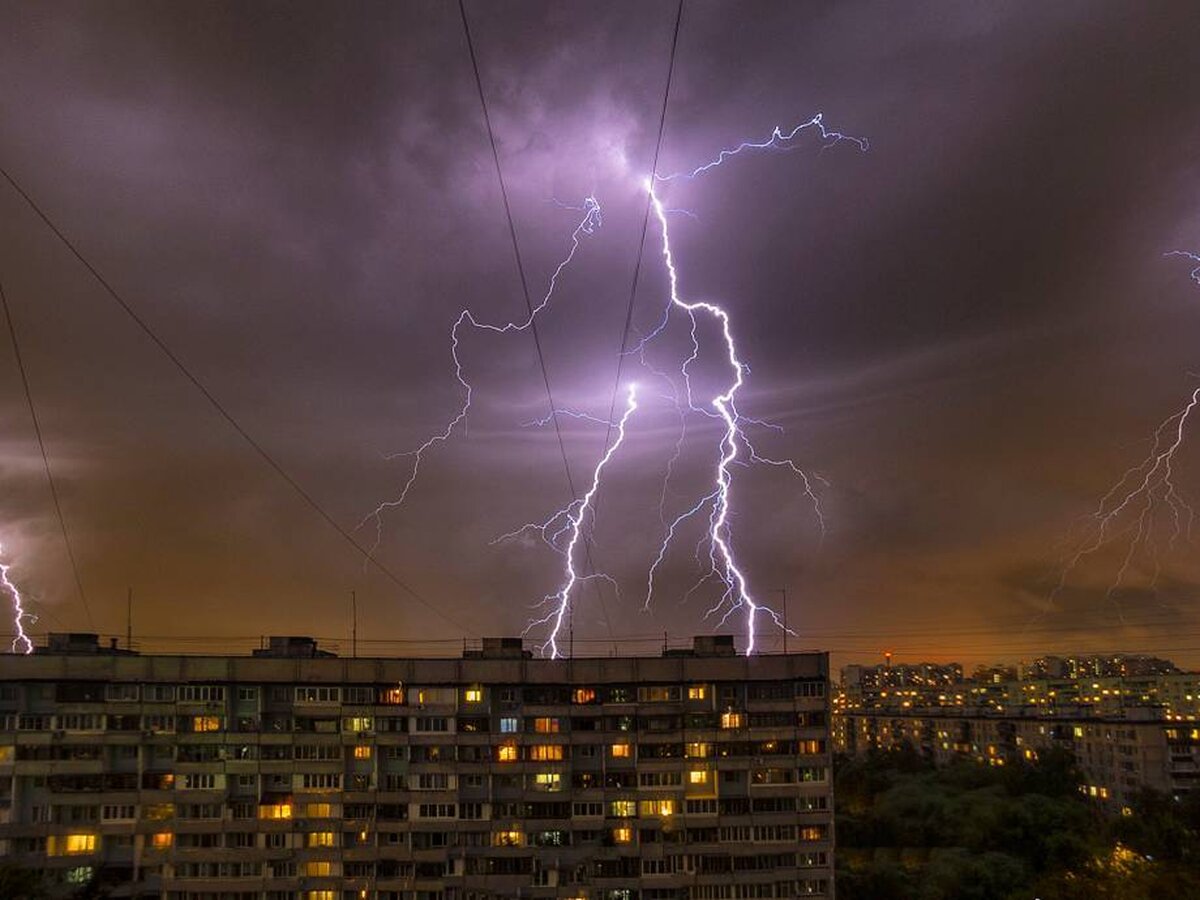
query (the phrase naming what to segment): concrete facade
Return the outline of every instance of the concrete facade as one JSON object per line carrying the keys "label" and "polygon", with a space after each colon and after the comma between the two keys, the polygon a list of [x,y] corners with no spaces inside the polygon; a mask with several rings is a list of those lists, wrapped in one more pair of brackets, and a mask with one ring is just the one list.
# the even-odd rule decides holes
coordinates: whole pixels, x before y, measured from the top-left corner
{"label": "concrete facade", "polygon": [[198,900],[472,900],[517,896],[633,900],[833,896],[832,785],[827,655],[732,656],[732,645],[709,637],[692,651],[653,658],[528,659],[517,642],[496,640],[460,659],[350,659],[316,655],[315,646],[283,641],[256,657],[145,656],[63,651],[0,658],[0,851],[13,863],[47,872],[65,888],[98,875],[116,885],[113,895]]}

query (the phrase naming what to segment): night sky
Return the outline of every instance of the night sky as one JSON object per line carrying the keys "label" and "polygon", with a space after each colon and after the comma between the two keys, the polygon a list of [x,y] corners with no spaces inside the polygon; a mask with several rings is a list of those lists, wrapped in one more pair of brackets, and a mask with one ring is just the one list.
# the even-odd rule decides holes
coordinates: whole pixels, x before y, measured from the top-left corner
{"label": "night sky", "polygon": [[[742,155],[698,180],[665,189],[671,221],[685,296],[725,303],[750,372],[740,409],[787,428],[758,432],[760,449],[815,473],[828,530],[822,539],[800,484],[780,470],[735,470],[735,542],[753,591],[777,606],[786,587],[792,647],[832,648],[836,660],[956,658],[969,664],[1071,650],[1149,651],[1200,664],[1200,572],[1194,543],[1165,541],[1135,554],[1123,588],[1107,592],[1127,546],[1120,541],[1079,564],[1052,605],[1047,600],[1084,518],[1200,382],[1200,288],[1172,249],[1199,249],[1200,14],[1193,3],[688,3],[684,9],[659,171],[691,169],[725,148],[823,113],[828,126],[871,140],[870,151],[800,139],[792,150]],[[403,485],[408,462],[389,458],[439,431],[461,402],[449,358],[448,331],[463,306],[492,322],[521,316],[524,302],[457,5],[451,2],[334,4],[0,3],[0,161],[227,409],[348,530]],[[263,633],[313,633],[349,649],[349,592],[358,592],[360,636],[452,652],[464,636],[517,633],[561,576],[561,561],[536,539],[492,546],[495,537],[570,500],[554,430],[520,427],[548,410],[531,335],[468,336],[461,351],[476,392],[467,431],[432,452],[405,506],[386,515],[377,557],[429,602],[426,607],[371,568],[264,463],[134,325],[9,187],[0,182],[0,265],[91,609],[90,626],[73,582],[7,335],[0,345],[0,539],[45,629],[124,633],[127,586],[134,589],[134,635],[157,649],[239,648]],[[467,6],[531,292],[539,299],[581,213],[562,207],[595,192],[605,221],[583,244],[538,328],[556,403],[606,417],[611,403],[666,75],[676,3],[474,3]],[[637,649],[711,630],[711,591],[683,596],[699,575],[692,533],[670,557],[651,612],[643,612],[645,576],[661,533],[657,499],[679,421],[660,398],[632,426],[602,485],[592,556],[621,586],[580,590],[574,636],[587,653]],[[673,510],[700,496],[718,429],[696,422],[667,499]],[[635,338],[661,316],[667,288],[652,222],[634,309]],[[562,424],[573,481],[584,485],[604,446],[604,426],[569,419]],[[1200,445],[1182,447],[1174,466],[1179,493],[1200,498]]]}

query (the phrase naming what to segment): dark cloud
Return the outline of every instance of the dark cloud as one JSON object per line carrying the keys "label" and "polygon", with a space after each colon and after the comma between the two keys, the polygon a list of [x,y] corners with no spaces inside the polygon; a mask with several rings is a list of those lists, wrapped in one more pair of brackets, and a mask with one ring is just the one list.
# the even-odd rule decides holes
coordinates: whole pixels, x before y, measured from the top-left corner
{"label": "dark cloud", "polygon": [[[688,0],[660,168],[690,167],[738,140],[824,112],[828,124],[873,144],[755,155],[670,192],[670,203],[696,215],[673,220],[684,293],[727,302],[753,373],[742,408],[787,426],[760,438],[765,452],[794,456],[824,478],[825,540],[797,485],[773,470],[738,473],[737,542],[756,590],[789,589],[793,619],[814,642],[859,655],[882,648],[978,658],[1027,652],[1010,632],[1040,615],[1079,647],[1173,642],[1104,599],[1113,559],[1088,560],[1053,611],[1044,601],[1071,524],[1144,449],[1141,442],[1190,390],[1200,302],[1184,266],[1160,253],[1200,239],[1196,191],[1198,21],[1188,4],[717,4]],[[446,333],[463,305],[492,322],[520,314],[523,304],[457,10],[451,3],[370,4],[0,5],[0,161],[20,178],[189,366],[339,521],[351,526],[406,478],[405,461],[384,457],[424,440],[457,404]],[[249,635],[281,630],[344,635],[349,590],[379,635],[455,639],[461,630],[404,596],[363,562],[262,464],[105,297],[11,192],[0,192],[0,275],[11,298],[99,629],[121,631],[126,585],[135,587],[141,632]],[[541,324],[548,372],[560,403],[607,413],[643,209],[637,186],[651,159],[674,7],[671,3],[468,4],[531,289],[538,299],[580,214],[548,202],[598,194],[606,225],[587,239]],[[528,335],[464,339],[464,359],[478,390],[468,432],[431,455],[407,507],[386,517],[379,557],[438,606],[488,632],[515,632],[556,579],[557,558],[539,544],[491,545],[492,538],[567,501],[566,481],[553,432],[517,426],[545,412],[544,388]],[[685,545],[670,558],[655,611],[639,612],[659,522],[660,479],[679,425],[658,399],[646,406],[603,491],[594,555],[623,591],[585,592],[575,626],[581,638],[697,631],[711,597],[686,592],[700,572]],[[4,543],[43,607],[65,626],[83,626],[10,358],[0,392]],[[1120,603],[1190,622],[1195,568],[1179,550],[1164,555],[1156,593],[1143,560]],[[664,280],[651,233],[633,319],[643,333],[662,312]],[[705,428],[694,426],[666,510],[687,502],[701,479]],[[574,421],[564,429],[575,483],[595,464],[604,430]],[[1183,490],[1200,470],[1180,460]]]}

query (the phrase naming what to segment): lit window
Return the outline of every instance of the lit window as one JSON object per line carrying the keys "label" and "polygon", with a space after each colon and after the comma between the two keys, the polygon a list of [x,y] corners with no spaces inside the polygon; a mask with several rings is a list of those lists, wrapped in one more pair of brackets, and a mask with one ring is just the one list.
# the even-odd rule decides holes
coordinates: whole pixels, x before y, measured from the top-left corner
{"label": "lit window", "polygon": [[688,687],[688,700],[704,700],[707,696],[707,685],[693,685]]}
{"label": "lit window", "polygon": [[529,759],[536,761],[559,761],[563,759],[564,753],[564,749],[562,745],[534,745],[529,748]]}
{"label": "lit window", "polygon": [[538,733],[558,733],[560,730],[560,722],[558,718],[548,717],[534,719],[534,731]]}
{"label": "lit window", "polygon": [[404,689],[401,685],[396,687],[388,688],[381,690],[379,694],[379,702],[383,705],[402,705],[404,702]]}
{"label": "lit window", "polygon": [[361,760],[369,760],[372,756],[372,749],[370,746],[360,745],[354,747],[354,758]]}
{"label": "lit window", "polygon": [[483,699],[483,692],[481,688],[477,687],[473,687],[465,689],[464,694],[464,700],[468,703],[480,703]]}
{"label": "lit window", "polygon": [[687,758],[704,758],[711,755],[711,746],[707,743],[687,743],[685,749]]}
{"label": "lit window", "polygon": [[504,717],[500,719],[500,729],[501,733],[515,733],[519,731],[519,720],[515,717]]}
{"label": "lit window", "polygon": [[305,900],[338,900],[338,891],[332,890],[311,890],[304,893]]}
{"label": "lit window", "polygon": [[558,773],[536,773],[534,780],[535,787],[540,790],[549,791],[557,791],[561,790],[561,775]]}
{"label": "lit window", "polygon": [[345,718],[343,723],[345,731],[355,733],[374,731],[374,722],[373,717],[363,717],[349,717]]}
{"label": "lit window", "polygon": [[745,727],[745,714],[739,712],[727,711],[721,714],[721,729],[737,729]]}
{"label": "lit window", "polygon": [[633,830],[631,826],[624,825],[612,828],[612,838],[614,843],[621,844],[627,844],[632,842],[633,836]]}
{"label": "lit window", "polygon": [[334,834],[331,832],[312,832],[307,835],[306,846],[311,848],[318,847],[334,847]]}
{"label": "lit window", "polygon": [[52,856],[84,854],[95,852],[97,840],[96,834],[69,834],[67,835],[53,835],[48,839],[47,854]]}
{"label": "lit window", "polygon": [[501,847],[518,847],[523,845],[524,841],[524,833],[518,830],[507,830],[507,831],[492,832],[492,846]]}
{"label": "lit window", "polygon": [[671,799],[658,799],[654,800],[646,800],[640,801],[640,814],[644,817],[650,817],[654,816],[667,817],[674,815],[677,810],[676,800]]}
{"label": "lit window", "polygon": [[332,873],[332,863],[329,861],[309,861],[304,863],[302,868],[304,876],[315,877],[329,877]]}
{"label": "lit window", "polygon": [[613,758],[632,758],[632,745],[627,743],[617,743],[611,745],[611,754]]}
{"label": "lit window", "polygon": [[260,805],[258,812],[258,818],[263,819],[288,819],[292,818],[292,807],[290,803]]}
{"label": "lit window", "polygon": [[689,783],[693,785],[703,785],[708,783],[710,775],[709,770],[703,769],[691,769],[688,774]]}
{"label": "lit window", "polygon": [[154,833],[151,837],[151,846],[155,849],[169,849],[173,844],[173,834],[169,832]]}
{"label": "lit window", "polygon": [[510,743],[501,745],[497,748],[498,752],[498,761],[503,762],[514,762],[518,760],[518,746]]}
{"label": "lit window", "polygon": [[305,810],[306,817],[311,818],[330,818],[332,815],[332,806],[328,803],[311,803],[306,805]]}
{"label": "lit window", "polygon": [[192,722],[194,732],[209,732],[221,730],[221,718],[217,716],[194,716]]}
{"label": "lit window", "polygon": [[596,696],[596,691],[591,688],[576,688],[573,693],[572,698],[574,704],[587,704],[595,702]]}
{"label": "lit window", "polygon": [[610,815],[616,817],[632,817],[636,815],[636,801],[632,800],[616,800],[610,802]]}

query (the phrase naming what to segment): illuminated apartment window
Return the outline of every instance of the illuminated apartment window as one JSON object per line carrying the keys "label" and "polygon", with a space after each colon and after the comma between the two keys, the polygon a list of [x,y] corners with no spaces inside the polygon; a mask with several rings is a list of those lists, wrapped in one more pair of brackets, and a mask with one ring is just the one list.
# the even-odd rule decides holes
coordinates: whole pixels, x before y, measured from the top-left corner
{"label": "illuminated apartment window", "polygon": [[589,704],[595,702],[596,698],[596,691],[591,688],[581,687],[574,690],[572,696],[572,702],[576,704]]}
{"label": "illuminated apartment window", "polygon": [[691,769],[688,774],[688,780],[690,785],[704,785],[709,783],[711,774],[709,770],[705,769]]}
{"label": "illuminated apartment window", "polygon": [[627,743],[617,743],[611,745],[611,754],[613,758],[632,758],[632,745]]}
{"label": "illuminated apartment window", "polygon": [[338,896],[339,892],[334,890],[311,890],[304,893],[305,900],[339,900]]}
{"label": "illuminated apartment window", "polygon": [[406,699],[403,686],[394,686],[396,687],[384,688],[379,691],[379,703],[382,705],[402,705]]}
{"label": "illuminated apartment window", "polygon": [[47,847],[47,855],[52,856],[86,854],[95,852],[97,843],[97,836],[93,834],[51,835],[48,840]]}
{"label": "illuminated apartment window", "polygon": [[561,761],[564,756],[564,749],[562,745],[554,744],[552,745],[534,745],[529,748],[529,759],[536,761]]}
{"label": "illuminated apartment window", "polygon": [[560,730],[560,719],[552,717],[543,717],[534,719],[534,731],[538,733],[558,733]]}
{"label": "illuminated apartment window", "polygon": [[519,757],[519,753],[517,745],[509,743],[500,745],[497,749],[497,758],[499,762],[513,762],[517,761]]}
{"label": "illuminated apartment window", "polygon": [[258,811],[258,819],[288,819],[292,818],[292,805],[289,803],[260,805]]}
{"label": "illuminated apartment window", "polygon": [[306,846],[310,848],[327,847],[331,847],[335,846],[334,839],[334,834],[331,832],[312,832],[307,834]]}
{"label": "illuminated apartment window", "polygon": [[609,807],[609,815],[616,817],[627,818],[635,816],[637,804],[635,800],[615,800],[610,802]]}
{"label": "illuminated apartment window", "polygon": [[545,791],[561,791],[561,775],[558,773],[537,773],[534,778],[534,783],[535,789]]}
{"label": "illuminated apartment window", "polygon": [[501,733],[517,733],[519,730],[519,720],[515,717],[502,717],[500,720],[500,729]]}
{"label": "illuminated apartment window", "polygon": [[708,691],[706,685],[693,685],[688,687],[688,700],[702,700],[706,699]]}
{"label": "illuminated apartment window", "polygon": [[369,760],[372,756],[372,747],[364,745],[360,745],[354,747],[354,758],[360,760]]}
{"label": "illuminated apartment window", "polygon": [[472,687],[464,690],[464,701],[467,703],[480,703],[483,699],[483,692],[482,688],[476,687]]}
{"label": "illuminated apartment window", "polygon": [[303,864],[302,869],[304,875],[310,877],[327,877],[332,875],[332,863],[329,861],[308,861]]}
{"label": "illuminated apartment window", "polygon": [[168,849],[173,845],[174,839],[174,835],[169,832],[160,832],[151,835],[151,846],[155,849],[163,850]]}
{"label": "illuminated apartment window", "polygon": [[195,716],[192,720],[192,728],[193,732],[211,732],[221,730],[221,717],[215,716]]}
{"label": "illuminated apartment window", "polygon": [[148,820],[161,820],[173,818],[175,814],[175,807],[171,802],[166,804],[153,804],[142,807],[142,818]]}
{"label": "illuminated apartment window", "polygon": [[343,720],[343,730],[347,732],[356,733],[369,732],[374,730],[374,721],[373,717],[365,716],[348,717]]}
{"label": "illuminated apartment window", "polygon": [[746,718],[745,714],[740,712],[727,711],[721,714],[721,729],[739,729],[745,727]]}
{"label": "illuminated apartment window", "polygon": [[617,844],[628,844],[632,842],[633,836],[633,830],[631,826],[625,825],[613,827],[611,834],[613,842]]}
{"label": "illuminated apartment window", "polygon": [[705,758],[711,755],[711,745],[707,743],[693,743],[686,744],[685,751],[686,758]]}
{"label": "illuminated apartment window", "polygon": [[491,836],[491,842],[493,847],[519,847],[524,845],[524,832],[517,830],[508,830],[504,831],[493,832]]}
{"label": "illuminated apartment window", "polygon": [[639,806],[641,816],[646,817],[667,817],[675,815],[677,811],[677,802],[673,799],[656,799],[654,800],[644,800],[640,801]]}
{"label": "illuminated apartment window", "polygon": [[328,818],[332,817],[332,805],[328,803],[310,803],[305,806],[305,816],[309,818]]}

